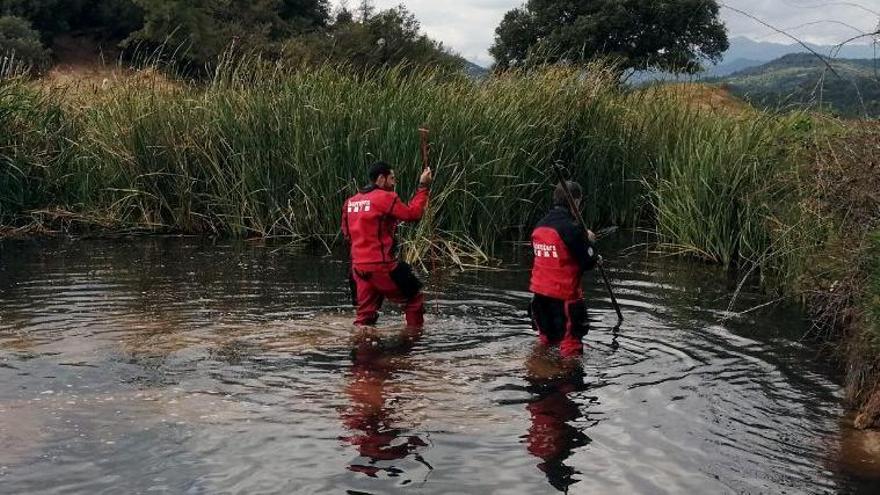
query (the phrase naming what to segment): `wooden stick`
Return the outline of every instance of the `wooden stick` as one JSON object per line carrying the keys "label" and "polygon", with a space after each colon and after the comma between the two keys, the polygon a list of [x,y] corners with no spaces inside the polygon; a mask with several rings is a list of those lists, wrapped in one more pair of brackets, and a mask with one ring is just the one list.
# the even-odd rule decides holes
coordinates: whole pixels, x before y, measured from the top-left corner
{"label": "wooden stick", "polygon": [[[584,221],[578,210],[577,205],[569,188],[566,180],[562,172],[562,168],[558,163],[553,165],[561,186],[565,194],[571,214],[576,219],[586,234],[588,230]],[[597,262],[601,275],[612,302],[613,307],[618,317],[618,321],[617,328],[621,325],[624,320],[620,307],[613,292],[612,288],[604,270],[603,261]]]}

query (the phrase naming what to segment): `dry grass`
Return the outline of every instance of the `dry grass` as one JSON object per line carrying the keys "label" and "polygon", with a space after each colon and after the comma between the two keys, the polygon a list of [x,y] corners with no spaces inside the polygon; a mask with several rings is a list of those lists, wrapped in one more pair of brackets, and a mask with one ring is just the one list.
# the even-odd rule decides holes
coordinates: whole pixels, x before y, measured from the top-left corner
{"label": "dry grass", "polygon": [[90,103],[96,96],[104,95],[111,91],[134,86],[146,90],[172,91],[181,88],[184,84],[169,77],[149,64],[141,64],[145,67],[136,67],[122,60],[119,50],[112,46],[101,46],[94,40],[87,37],[75,37],[68,35],[61,35],[54,40],[53,49],[57,63],[45,74],[34,82],[37,87],[52,92],[65,93],[67,100],[73,100],[80,104]]}
{"label": "dry grass", "polygon": [[855,426],[862,428],[880,425],[880,389],[877,385],[880,374],[880,234],[880,124],[865,122],[836,123],[830,132],[818,135],[812,150],[815,158],[808,170],[802,206],[808,220],[822,227],[814,231],[822,238],[814,240],[815,252],[803,257],[803,269],[796,286],[807,295],[807,304],[813,313],[817,328],[825,330],[824,338],[839,343],[840,353],[847,366],[847,396],[850,403],[859,410]]}
{"label": "dry grass", "polygon": [[700,110],[721,114],[727,116],[754,116],[760,112],[746,102],[735,96],[722,87],[703,83],[674,83],[650,87],[644,91],[655,92],[660,97],[672,98],[678,102]]}

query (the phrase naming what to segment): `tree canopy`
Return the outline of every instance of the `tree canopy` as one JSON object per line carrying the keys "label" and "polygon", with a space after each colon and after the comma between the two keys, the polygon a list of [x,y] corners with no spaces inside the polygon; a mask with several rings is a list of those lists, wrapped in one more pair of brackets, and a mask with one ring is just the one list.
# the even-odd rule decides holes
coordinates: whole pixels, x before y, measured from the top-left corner
{"label": "tree canopy", "polygon": [[725,27],[719,17],[719,6],[716,0],[528,0],[522,7],[509,11],[496,30],[495,43],[490,49],[499,69],[560,62],[579,63],[599,57],[608,57],[617,59],[622,69],[658,69],[667,71],[692,73],[700,70],[702,60],[718,61],[729,45]]}
{"label": "tree canopy", "polygon": [[0,15],[9,15],[21,17],[28,20],[41,35],[44,41],[48,43],[58,34],[74,32],[87,32],[97,38],[120,40],[142,25],[142,10],[131,0],[0,0]]}
{"label": "tree canopy", "polygon": [[420,24],[413,14],[402,6],[377,12],[362,5],[359,9],[359,18],[356,22],[353,13],[343,9],[337,15],[336,22],[327,30],[315,33],[311,36],[293,40],[285,46],[285,57],[300,62],[313,62],[319,60],[329,60],[347,63],[358,69],[405,64],[413,66],[428,66],[455,70],[463,67],[464,60],[449,52],[439,43],[420,33]]}
{"label": "tree canopy", "polygon": [[46,45],[51,45],[59,34],[82,35],[128,47],[164,48],[163,52],[181,63],[209,64],[234,43],[239,52],[254,52],[270,58],[286,57],[299,62],[341,61],[365,68],[406,62],[415,65],[438,65],[442,67],[461,67],[463,60],[449,52],[439,43],[420,33],[420,25],[415,16],[403,7],[377,11],[369,0],[361,0],[353,12],[344,7],[331,16],[329,0],[0,0],[0,15],[15,16],[32,25]]}
{"label": "tree canopy", "polygon": [[36,72],[46,68],[49,62],[49,53],[42,44],[38,32],[32,28],[29,22],[25,19],[13,16],[1,16],[0,21],[0,63],[5,57],[20,62]]}
{"label": "tree canopy", "polygon": [[276,43],[294,35],[325,26],[329,18],[328,0],[133,0],[144,12],[144,26],[130,35],[125,44],[141,42],[161,44],[186,55],[196,62],[205,62],[214,58],[235,41],[241,48],[262,51],[271,51]]}

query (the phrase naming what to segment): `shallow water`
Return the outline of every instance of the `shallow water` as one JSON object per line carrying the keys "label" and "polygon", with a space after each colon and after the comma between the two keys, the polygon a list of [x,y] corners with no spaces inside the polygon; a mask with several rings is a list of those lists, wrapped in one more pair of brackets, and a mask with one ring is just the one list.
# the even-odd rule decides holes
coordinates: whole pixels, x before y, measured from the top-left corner
{"label": "shallow water", "polygon": [[[262,245],[171,239],[0,243],[0,493],[434,493],[801,493],[878,493],[880,469],[863,453],[877,446],[841,426],[841,386],[813,349],[796,340],[807,324],[797,312],[773,308],[722,322],[731,296],[722,274],[707,267],[634,254],[615,256],[611,271],[627,321],[617,336],[611,330],[615,316],[600,285],[588,283],[592,326],[581,370],[564,370],[554,358],[536,353],[525,312],[527,272],[515,264],[502,272],[445,273],[429,282],[428,326],[421,336],[402,333],[399,312],[391,310],[375,333],[353,333],[342,259],[278,251]],[[763,302],[746,290],[737,304],[740,309]]]}

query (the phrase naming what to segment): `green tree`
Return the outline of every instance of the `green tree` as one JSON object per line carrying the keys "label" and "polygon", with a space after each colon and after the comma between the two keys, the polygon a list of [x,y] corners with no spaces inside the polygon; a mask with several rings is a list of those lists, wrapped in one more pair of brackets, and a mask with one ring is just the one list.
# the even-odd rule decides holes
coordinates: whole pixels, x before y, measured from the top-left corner
{"label": "green tree", "polygon": [[328,22],[329,12],[327,0],[133,0],[144,10],[144,26],[130,36],[126,43],[145,42],[151,44],[164,44],[173,50],[182,49],[182,53],[195,62],[204,63],[214,59],[234,42],[240,47],[262,52],[275,50],[277,43],[291,36],[324,26]]}
{"label": "green tree", "polygon": [[0,60],[13,58],[20,61],[36,71],[42,71],[48,67],[50,59],[50,52],[42,45],[38,31],[34,30],[26,19],[12,16],[2,16],[0,20]]}
{"label": "green tree", "polygon": [[719,18],[719,6],[716,0],[528,0],[523,7],[509,11],[496,30],[495,42],[490,51],[500,69],[536,64],[564,62],[577,63],[604,56],[618,59],[622,69],[657,69],[669,71],[693,73],[701,69],[701,60],[718,61],[729,45],[725,27]]}
{"label": "green tree", "polygon": [[132,0],[90,0],[83,3],[84,7],[80,14],[74,21],[74,28],[81,31],[90,32],[100,38],[117,41],[123,40],[133,32],[141,28],[143,24],[143,10]]}
{"label": "green tree", "polygon": [[133,0],[0,0],[0,14],[17,16],[27,19],[40,34],[45,42],[51,42],[56,35],[63,33],[86,33],[101,39],[121,40],[142,25],[142,13]]}
{"label": "green tree", "polygon": [[[291,40],[285,45],[285,57],[295,63],[319,63],[324,61],[345,62],[359,69],[406,64],[412,67],[436,67],[449,70],[460,70],[463,66],[464,60],[446,49],[443,45],[420,33],[421,26],[416,17],[402,6],[373,13],[371,4],[364,2],[359,8],[360,13],[356,20],[346,8],[337,14],[337,22],[327,30],[309,36]],[[368,12],[368,16],[364,17],[363,12]]]}
{"label": "green tree", "polygon": [[327,0],[280,0],[279,3],[278,17],[281,22],[292,34],[297,34],[326,26],[329,21],[330,15],[329,6]]}
{"label": "green tree", "polygon": [[14,16],[26,19],[41,35],[45,41],[50,41],[56,34],[70,29],[70,12],[80,12],[85,0],[0,0],[0,15]]}

